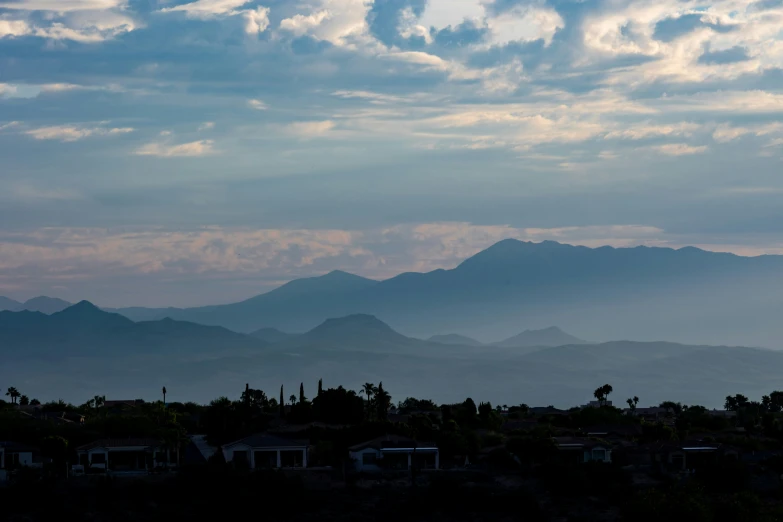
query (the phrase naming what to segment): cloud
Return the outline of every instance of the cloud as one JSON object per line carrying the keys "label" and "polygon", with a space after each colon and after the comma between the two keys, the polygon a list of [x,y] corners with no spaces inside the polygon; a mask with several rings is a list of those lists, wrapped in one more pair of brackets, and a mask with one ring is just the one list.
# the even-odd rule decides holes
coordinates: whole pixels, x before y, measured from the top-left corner
{"label": "cloud", "polygon": [[268,108],[267,104],[266,104],[260,100],[256,99],[252,99],[247,102],[247,105],[256,110],[267,110]]}
{"label": "cloud", "polygon": [[253,0],[196,0],[198,1],[178,5],[173,7],[161,9],[162,13],[180,12],[185,13],[187,17],[206,19],[218,16],[230,16],[240,14],[239,8],[251,2]]}
{"label": "cloud", "polygon": [[269,15],[270,9],[266,7],[259,7],[254,10],[248,10],[243,13],[246,22],[245,27],[245,32],[248,34],[252,34],[263,33],[270,25]]}
{"label": "cloud", "polygon": [[149,143],[136,150],[134,154],[142,156],[169,157],[196,157],[214,154],[218,152],[213,148],[214,140],[200,140],[192,142],[175,145],[171,145],[158,143]]}
{"label": "cloud", "polygon": [[285,128],[288,133],[303,138],[307,138],[323,136],[330,132],[335,126],[335,122],[327,120],[325,121],[317,121],[295,122],[288,124]]}
{"label": "cloud", "polygon": [[214,129],[216,123],[212,122],[205,122],[200,125],[199,126],[197,130],[200,131],[210,130]]}
{"label": "cloud", "polygon": [[305,12],[298,12],[280,22],[279,29],[297,36],[310,36],[318,40],[325,41],[337,46],[358,50],[363,50],[374,45],[374,40],[369,34],[368,15],[373,5],[373,0],[312,0],[308,3],[299,6],[297,10],[304,8]]}
{"label": "cloud", "polygon": [[699,154],[705,153],[708,150],[708,146],[692,146],[685,144],[665,144],[656,146],[648,147],[652,150],[661,154],[669,156],[679,156]]}
{"label": "cloud", "polygon": [[62,12],[92,10],[104,10],[117,8],[121,8],[127,5],[127,0],[18,0],[14,1],[0,1],[0,8],[35,11],[49,11]]}
{"label": "cloud", "polygon": [[25,131],[26,134],[38,140],[58,140],[64,142],[72,142],[93,136],[107,136],[123,134],[134,132],[134,128],[116,128],[94,127],[88,127],[72,125],[63,125],[59,126],[52,126],[42,127]]}
{"label": "cloud", "polygon": [[307,15],[297,14],[290,18],[283,19],[280,23],[279,27],[280,29],[291,33],[298,37],[307,34],[331,16],[327,10],[323,10]]}

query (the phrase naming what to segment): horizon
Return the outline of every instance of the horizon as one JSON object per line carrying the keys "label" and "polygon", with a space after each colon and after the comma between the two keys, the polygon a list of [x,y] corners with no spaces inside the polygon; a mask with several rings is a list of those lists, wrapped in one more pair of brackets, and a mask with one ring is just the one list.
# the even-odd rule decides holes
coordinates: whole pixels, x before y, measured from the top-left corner
{"label": "horizon", "polygon": [[758,253],[736,252],[724,250],[713,250],[693,245],[672,246],[655,244],[623,245],[617,246],[608,244],[596,245],[588,245],[576,243],[568,243],[550,239],[544,239],[537,241],[509,237],[501,239],[485,247],[480,248],[462,259],[453,261],[450,265],[433,267],[425,272],[405,271],[394,273],[382,278],[363,275],[360,271],[354,272],[337,267],[318,273],[307,274],[288,280],[270,284],[253,291],[248,295],[236,297],[232,300],[221,302],[211,301],[209,295],[199,296],[204,302],[181,305],[173,305],[168,303],[148,304],[127,303],[123,304],[105,304],[86,297],[68,298],[61,295],[50,295],[42,294],[32,295],[26,298],[15,297],[13,293],[0,293],[0,297],[11,299],[21,304],[39,298],[60,299],[75,305],[81,301],[87,301],[101,308],[119,309],[124,308],[195,308],[204,306],[233,304],[265,294],[280,288],[293,281],[304,279],[324,277],[336,272],[360,277],[373,281],[382,282],[407,273],[427,273],[438,270],[452,270],[456,268],[467,259],[500,243],[508,240],[538,245],[549,242],[565,246],[584,247],[594,250],[605,247],[616,249],[652,248],[664,249],[677,251],[685,249],[693,248],[706,252],[718,254],[731,254],[741,257],[753,258],[771,255],[776,256],[783,256],[783,250],[779,253]]}

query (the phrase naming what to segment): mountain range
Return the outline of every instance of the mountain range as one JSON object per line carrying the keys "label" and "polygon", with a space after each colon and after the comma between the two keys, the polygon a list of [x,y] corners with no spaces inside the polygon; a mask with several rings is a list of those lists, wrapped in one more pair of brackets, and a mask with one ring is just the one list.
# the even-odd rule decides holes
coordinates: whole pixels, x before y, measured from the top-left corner
{"label": "mountain range", "polygon": [[0,382],[34,396],[80,401],[97,394],[120,398],[153,397],[165,385],[172,400],[208,401],[219,396],[237,397],[246,384],[272,392],[282,384],[288,389],[297,389],[302,381],[310,395],[319,378],[328,386],[360,387],[365,382],[381,382],[398,399],[410,396],[448,403],[470,397],[495,403],[570,406],[590,401],[594,388],[609,382],[614,388],[617,402],[638,394],[644,404],[656,404],[667,399],[719,408],[727,394],[741,393],[756,398],[779,387],[779,376],[783,371],[783,352],[755,348],[624,341],[572,344],[551,347],[509,346],[505,342],[485,345],[451,344],[420,340],[401,334],[375,316],[360,314],[330,319],[302,334],[287,334],[273,342],[229,330],[169,319],[135,322],[118,314],[106,312],[85,301],[50,315],[37,312],[0,312]]}
{"label": "mountain range", "polygon": [[0,311],[21,311],[25,310],[47,314],[52,314],[64,310],[73,304],[61,299],[44,296],[36,297],[28,300],[23,303],[1,296],[0,297]]}
{"label": "mountain range", "polygon": [[783,322],[777,320],[783,311],[783,256],[744,257],[731,254],[710,252],[691,247],[678,249],[641,247],[629,248],[590,248],[547,241],[540,243],[504,240],[462,262],[455,269],[418,273],[405,273],[384,281],[376,281],[337,271],[318,277],[295,280],[272,291],[238,303],[194,308],[128,308],[113,310],[134,320],[174,319],[224,327],[239,332],[252,332],[265,328],[302,332],[309,330],[329,318],[368,313],[381,318],[406,335],[426,338],[439,331],[476,338],[505,338],[520,332],[521,327],[538,328],[556,324],[589,339],[633,339],[651,341],[663,338],[691,344],[737,344],[782,348]]}

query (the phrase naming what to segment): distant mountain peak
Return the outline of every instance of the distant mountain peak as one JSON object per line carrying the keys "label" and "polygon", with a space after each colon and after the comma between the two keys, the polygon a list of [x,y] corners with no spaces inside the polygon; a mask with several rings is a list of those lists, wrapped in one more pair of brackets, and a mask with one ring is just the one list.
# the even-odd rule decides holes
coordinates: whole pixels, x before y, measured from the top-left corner
{"label": "distant mountain peak", "polygon": [[360,340],[368,342],[375,340],[408,340],[410,339],[397,332],[387,324],[373,315],[367,314],[354,314],[343,317],[328,319],[305,334],[306,338],[336,341],[351,341]]}
{"label": "distant mountain peak", "polygon": [[528,329],[517,335],[504,340],[495,344],[499,346],[508,347],[530,347],[535,346],[550,347],[574,344],[584,344],[586,341],[573,336],[565,332],[557,326],[551,326],[546,328],[535,330]]}
{"label": "distant mountain peak", "polygon": [[83,300],[79,302],[70,306],[62,311],[57,313],[57,315],[82,315],[89,314],[93,315],[98,314],[105,314],[108,312],[104,312],[96,306],[87,300]]}
{"label": "distant mountain peak", "polygon": [[38,296],[19,304],[16,309],[19,311],[24,310],[41,312],[50,315],[59,312],[73,305],[72,303],[58,298],[54,298],[47,296]]}

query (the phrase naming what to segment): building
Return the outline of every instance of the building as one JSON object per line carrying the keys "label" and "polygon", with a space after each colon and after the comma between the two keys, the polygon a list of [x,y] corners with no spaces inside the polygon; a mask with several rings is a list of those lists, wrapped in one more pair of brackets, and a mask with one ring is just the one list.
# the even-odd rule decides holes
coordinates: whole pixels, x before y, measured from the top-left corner
{"label": "building", "polygon": [[102,439],[80,447],[76,449],[79,459],[79,464],[93,471],[97,470],[113,472],[145,472],[156,469],[174,467],[177,463],[178,452],[166,447],[162,441],[155,439]]}
{"label": "building", "polygon": [[236,466],[242,466],[252,469],[307,468],[308,464],[308,458],[309,442],[293,440],[264,433],[260,433],[222,446],[222,450],[227,463],[232,463]]}
{"label": "building", "polygon": [[9,472],[14,469],[20,467],[29,467],[34,465],[34,455],[39,452],[36,448],[9,441],[0,441],[0,482],[5,482],[8,478]]}
{"label": "building", "polygon": [[567,463],[606,462],[608,463],[612,461],[612,446],[605,442],[598,440],[588,438],[576,437],[554,437],[553,440],[562,460]]}
{"label": "building", "polygon": [[439,450],[434,443],[416,441],[404,437],[387,435],[353,446],[349,448],[349,457],[354,461],[356,471],[363,472],[374,472],[386,470],[409,470],[414,467],[418,469],[439,469]]}

